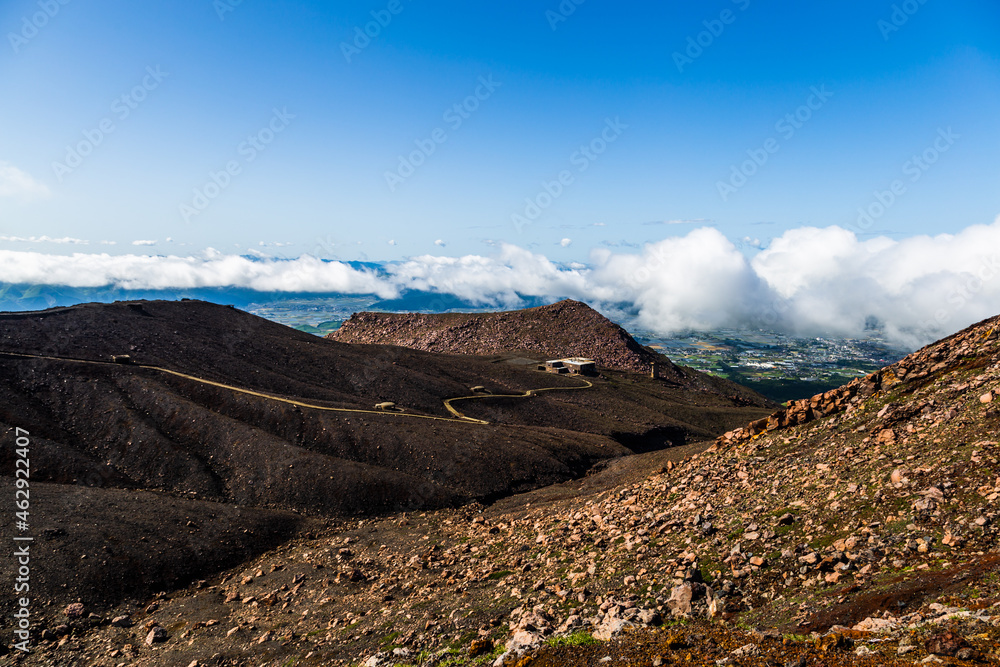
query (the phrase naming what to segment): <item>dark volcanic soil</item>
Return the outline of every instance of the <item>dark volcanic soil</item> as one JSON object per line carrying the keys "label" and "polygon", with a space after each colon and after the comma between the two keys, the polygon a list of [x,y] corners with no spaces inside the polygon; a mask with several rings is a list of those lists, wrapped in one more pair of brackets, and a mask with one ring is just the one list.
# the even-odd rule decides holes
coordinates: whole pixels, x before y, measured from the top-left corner
{"label": "dark volcanic soil", "polygon": [[[273,549],[295,522],[290,514],[232,507],[143,491],[84,489],[79,503],[75,485],[38,485],[40,516],[31,520],[41,543],[36,568],[58,567],[51,579],[74,583],[73,593],[35,601],[35,652],[2,657],[15,664],[75,667],[140,665],[259,666],[317,665],[455,667],[734,665],[761,667],[933,664],[1000,665],[1000,443],[1000,317],[968,329],[835,391],[800,401],[716,440],[597,461],[588,475],[483,504],[373,516],[302,519],[298,534]],[[277,440],[253,442],[251,450],[263,458],[280,443],[317,453],[278,431],[277,416],[248,396],[222,398],[223,389],[158,377],[153,370],[87,366],[112,377],[133,412],[157,426],[183,400],[208,413],[186,427],[196,433],[201,418],[266,432]],[[602,406],[629,405],[642,416],[681,400],[627,374],[607,373],[593,388],[547,397],[572,426],[586,422],[634,435],[643,419],[602,412]],[[533,437],[541,462],[579,456],[584,432],[533,425],[543,398],[474,406],[499,424],[425,422],[426,429],[451,427]],[[57,400],[31,388],[31,369],[44,374],[54,396],[64,391],[50,362],[30,362],[23,368],[7,360],[8,407],[59,426],[37,450],[82,436]],[[458,358],[462,367],[436,366],[450,359],[385,347],[362,350],[395,354],[400,392],[423,376],[459,378],[456,388],[489,366],[489,359]],[[125,584],[109,577],[105,596],[93,565],[123,559],[152,574],[143,591],[192,579],[192,584],[139,600],[110,601]],[[288,475],[316,484],[297,461],[286,473],[217,483],[221,493],[261,494]],[[412,456],[422,455],[413,477],[453,474],[429,438],[413,441]],[[190,415],[182,412],[148,460],[196,449],[197,438],[175,439]],[[118,485],[133,483],[131,468],[81,448],[78,459],[96,467],[89,475],[120,474]],[[429,433],[386,414],[349,418],[362,435],[376,423],[395,423],[417,435]],[[234,454],[208,449],[206,470],[233,472]],[[496,387],[526,386],[529,377],[498,371]],[[480,453],[460,465],[471,466],[500,441],[483,441]],[[0,579],[11,580],[11,559],[0,559]],[[589,434],[595,447],[618,442],[603,434]],[[711,394],[685,394],[692,410]],[[95,424],[106,407],[95,402],[89,413]],[[213,576],[230,559],[250,558]],[[305,384],[318,393],[333,391],[320,383]],[[146,386],[159,400],[138,400]],[[277,331],[266,343],[281,350]],[[79,596],[84,608],[63,605]]]}
{"label": "dark volcanic soil", "polygon": [[[73,551],[101,557],[114,515],[125,534],[152,536],[161,520],[169,548],[154,550],[135,539],[118,547],[127,562],[146,564],[103,582],[83,576],[81,584],[97,586],[112,598],[134,588],[135,593],[202,576],[268,547],[289,534],[295,524],[285,513],[251,516],[251,509],[227,523],[260,538],[235,542],[223,531],[225,545],[204,539],[205,555],[192,554],[184,545],[191,530],[178,518],[187,515],[204,530],[214,523],[201,515],[219,513],[224,505],[297,511],[320,516],[366,515],[485,502],[582,476],[597,462],[712,437],[767,412],[765,400],[752,396],[733,400],[709,388],[696,391],[633,374],[608,371],[591,389],[547,392],[528,399],[486,399],[457,404],[467,415],[491,422],[484,425],[453,419],[442,400],[469,394],[472,385],[485,385],[494,393],[516,394],[543,387],[580,387],[578,380],[527,370],[489,358],[434,354],[390,346],[354,345],[320,339],[227,307],[191,301],[94,304],[29,313],[0,314],[0,465],[7,476],[14,468],[14,427],[30,432],[31,480],[38,487],[40,516],[51,517],[46,498],[58,498],[61,487],[87,502],[61,511],[70,520],[91,514],[99,520],[81,524]],[[402,411],[382,414],[320,411],[211,385],[141,366],[155,366],[228,385],[325,406],[371,411],[376,402],[395,401]],[[140,492],[152,490],[186,499],[173,509],[157,509],[159,496]],[[135,490],[115,497],[105,516],[103,492],[113,488]],[[130,354],[134,365],[109,364],[112,354]],[[60,564],[45,589],[63,576]],[[135,576],[148,576],[142,587],[133,587]],[[405,415],[435,416],[438,420],[410,418]],[[104,487],[82,495],[81,487]],[[63,600],[77,589],[62,590]]]}
{"label": "dark volcanic soil", "polygon": [[3,356],[8,351],[106,362],[114,354],[130,354],[137,364],[158,366],[226,384],[328,406],[369,410],[379,401],[395,401],[405,412],[450,418],[442,399],[470,394],[469,386],[483,384],[495,393],[516,394],[532,388],[580,386],[578,381],[477,358],[422,353],[398,347],[349,345],[316,338],[230,308],[195,301],[118,303],[0,316],[0,423],[27,429],[35,440],[38,463],[59,461],[59,465],[36,465],[35,479],[63,482],[97,477],[106,485],[197,492],[201,498],[339,513],[366,513],[435,506],[495,497],[579,476],[598,460],[714,436],[763,413],[764,399],[749,407],[707,391],[691,392],[645,378],[613,373],[586,391],[549,392],[527,399],[497,399],[462,402],[468,415],[491,421],[488,425],[406,418],[396,414],[352,414],[311,410],[134,366]]}
{"label": "dark volcanic soil", "polygon": [[[159,493],[34,482],[31,486],[30,535],[36,539],[30,544],[31,563],[30,594],[34,600],[86,600],[90,603],[114,603],[125,597],[140,598],[180,587],[209,574],[239,564],[278,545],[314,522],[290,512],[251,508],[173,497]],[[0,526],[0,536],[5,544],[13,544],[14,522],[5,520]],[[14,483],[11,477],[0,477],[0,496],[14,498]],[[6,558],[0,568],[5,584],[13,579]],[[13,596],[4,595],[2,607],[5,618],[13,606]]]}

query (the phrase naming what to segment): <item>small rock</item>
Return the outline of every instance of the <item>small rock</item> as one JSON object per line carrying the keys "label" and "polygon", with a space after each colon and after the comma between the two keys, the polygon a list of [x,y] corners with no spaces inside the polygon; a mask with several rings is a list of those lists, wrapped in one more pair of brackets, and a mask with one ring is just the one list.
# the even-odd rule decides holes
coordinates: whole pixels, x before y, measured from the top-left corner
{"label": "small rock", "polygon": [[815,641],[815,647],[822,653],[835,649],[849,647],[852,643],[850,639],[843,634],[834,632],[819,638]]}
{"label": "small rock", "polygon": [[990,403],[994,400],[994,396],[992,392],[987,392],[979,397],[979,401],[984,404]]}
{"label": "small rock", "polygon": [[654,625],[660,625],[661,621],[659,613],[654,610],[650,610],[641,610],[636,616],[636,620],[640,623],[647,626]]}
{"label": "small rock", "polygon": [[681,616],[691,614],[692,608],[691,604],[694,594],[693,587],[688,582],[672,588],[671,596],[667,604],[674,616]]}
{"label": "small rock", "polygon": [[878,435],[876,439],[878,444],[886,445],[890,445],[895,444],[897,438],[895,432],[891,429],[883,429]]}
{"label": "small rock", "polygon": [[955,652],[955,658],[962,660],[968,661],[972,660],[977,661],[982,661],[982,655],[970,647],[964,647]]}
{"label": "small rock", "polygon": [[125,628],[132,627],[134,623],[128,614],[118,616],[112,619],[111,625],[115,627]]}
{"label": "small rock", "polygon": [[871,617],[868,617],[852,627],[853,630],[857,631],[881,633],[882,632],[888,632],[896,629],[899,625],[894,620]]}
{"label": "small rock", "polygon": [[939,655],[954,656],[961,649],[969,647],[968,642],[962,637],[950,631],[933,636],[925,642],[925,648],[929,654]]}
{"label": "small rock", "polygon": [[472,641],[469,647],[468,654],[472,658],[489,653],[494,647],[493,641],[491,639],[484,637]]}
{"label": "small rock", "polygon": [[156,626],[150,630],[146,637],[145,642],[147,645],[151,646],[155,643],[161,643],[166,641],[169,635],[165,629],[159,626]]}
{"label": "small rock", "polygon": [[380,667],[388,662],[390,655],[388,652],[380,652],[371,656],[363,663],[365,667]]}
{"label": "small rock", "polygon": [[747,644],[734,650],[729,655],[735,659],[739,659],[756,656],[760,654],[760,650],[756,644]]}
{"label": "small rock", "polygon": [[816,552],[810,552],[810,553],[800,557],[798,559],[799,562],[806,565],[814,565],[819,562],[820,558]]}
{"label": "small rock", "polygon": [[592,636],[596,639],[603,641],[607,641],[623,633],[627,628],[632,627],[634,624],[621,618],[609,615],[594,631]]}
{"label": "small rock", "polygon": [[65,615],[69,618],[78,618],[83,616],[84,610],[84,605],[78,602],[70,604],[66,607],[64,611]]}
{"label": "small rock", "polygon": [[523,651],[537,646],[542,642],[543,638],[541,634],[521,629],[515,631],[508,642],[505,647],[507,651]]}

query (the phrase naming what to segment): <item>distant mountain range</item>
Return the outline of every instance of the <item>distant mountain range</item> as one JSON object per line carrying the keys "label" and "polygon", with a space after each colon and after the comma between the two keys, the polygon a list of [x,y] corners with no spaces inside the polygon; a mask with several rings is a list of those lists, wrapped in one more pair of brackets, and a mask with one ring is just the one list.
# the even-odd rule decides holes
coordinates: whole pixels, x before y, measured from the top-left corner
{"label": "distant mountain range", "polygon": [[[179,300],[183,298],[245,308],[253,304],[271,303],[305,299],[336,298],[337,294],[308,292],[262,292],[244,288],[226,287],[176,288],[157,290],[132,290],[111,286],[89,287],[74,287],[55,285],[0,283],[0,311],[20,311],[62,307],[91,302],[104,303],[131,300]],[[371,294],[372,309],[394,311],[443,312],[454,310],[473,311],[486,311],[496,309],[486,305],[451,295],[415,290],[407,290],[397,298],[385,300]],[[556,300],[529,296],[520,296],[523,307],[546,305]],[[355,268],[380,269],[378,264],[354,262],[349,264]],[[367,295],[350,295],[354,297]]]}

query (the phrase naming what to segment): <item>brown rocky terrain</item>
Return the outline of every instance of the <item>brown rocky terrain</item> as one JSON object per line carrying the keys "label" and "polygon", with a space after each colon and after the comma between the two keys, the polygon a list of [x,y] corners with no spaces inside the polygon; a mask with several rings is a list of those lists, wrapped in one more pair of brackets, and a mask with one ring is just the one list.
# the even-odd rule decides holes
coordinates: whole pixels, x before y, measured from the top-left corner
{"label": "brown rocky terrain", "polygon": [[[41,567],[32,582],[32,591],[55,606],[78,598],[90,605],[110,605],[201,580],[338,517],[380,515],[485,502],[579,477],[601,462],[710,438],[769,411],[768,401],[748,393],[735,400],[710,389],[694,391],[663,381],[611,369],[584,390],[580,382],[478,357],[436,354],[388,346],[355,345],[323,340],[227,307],[192,301],[95,304],[26,313],[0,314],[0,483],[10,492],[15,468],[15,428],[29,432],[33,513],[29,521]],[[479,398],[458,403],[469,419],[458,419],[445,408],[444,400],[468,395],[472,386],[485,385],[492,394],[520,396],[546,388],[529,398]],[[15,563],[0,560],[0,576],[8,581]],[[375,403],[395,401],[396,410],[374,411]],[[6,615],[15,599],[3,595],[0,608]],[[133,363],[111,363],[112,355],[124,355]],[[0,533],[7,539],[13,526],[7,522]]]}
{"label": "brown rocky terrain", "polygon": [[428,351],[480,355],[491,355],[520,352],[546,359],[578,356],[592,358],[602,367],[649,374],[651,363],[659,362],[664,377],[679,381],[684,376],[666,357],[641,346],[622,328],[585,304],[574,300],[564,300],[547,306],[513,311],[490,313],[448,313],[440,314],[363,312],[354,314],[337,330],[326,337],[342,342],[396,345]]}
{"label": "brown rocky terrain", "polygon": [[117,606],[53,607],[44,613],[45,638],[35,656],[15,658],[25,664],[82,665],[446,665],[818,665],[1000,664],[1000,554],[997,549],[1000,488],[1000,341],[997,317],[922,350],[892,367],[709,442],[610,460],[589,476],[480,505],[359,519],[334,519],[244,564],[191,586]]}

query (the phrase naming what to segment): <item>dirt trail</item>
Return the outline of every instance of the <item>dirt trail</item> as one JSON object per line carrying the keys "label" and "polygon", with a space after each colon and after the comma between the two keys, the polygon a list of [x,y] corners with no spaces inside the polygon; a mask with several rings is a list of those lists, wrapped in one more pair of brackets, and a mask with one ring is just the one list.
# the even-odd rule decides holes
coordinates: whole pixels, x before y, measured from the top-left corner
{"label": "dirt trail", "polygon": [[528,390],[522,394],[477,394],[450,398],[443,401],[445,408],[456,417],[452,418],[386,410],[371,410],[356,408],[339,408],[308,403],[297,399],[290,399],[214,381],[158,366],[138,364],[118,364],[114,362],[42,355],[37,355],[0,351],[0,355],[22,358],[61,361],[86,364],[128,366],[166,373],[203,384],[221,388],[235,392],[284,403],[297,407],[332,412],[355,413],[445,421],[452,422],[457,421],[485,425],[491,422],[466,416],[451,405],[453,401],[495,398],[529,398],[540,392],[592,388],[594,384],[584,379],[585,385],[573,387],[548,387]]}

